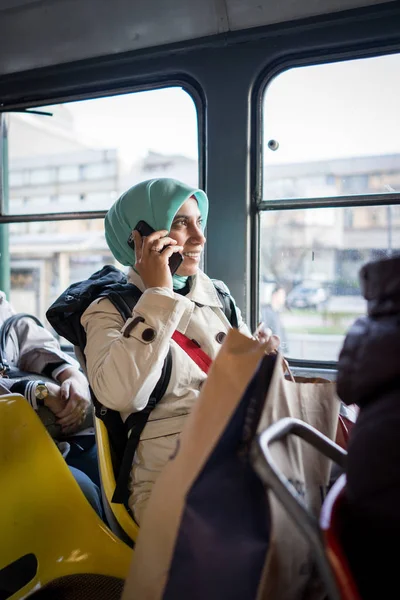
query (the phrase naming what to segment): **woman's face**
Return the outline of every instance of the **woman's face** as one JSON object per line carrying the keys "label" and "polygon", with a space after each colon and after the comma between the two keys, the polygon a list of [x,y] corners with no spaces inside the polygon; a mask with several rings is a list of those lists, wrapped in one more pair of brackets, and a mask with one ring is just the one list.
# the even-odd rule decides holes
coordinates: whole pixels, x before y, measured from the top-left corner
{"label": "woman's face", "polygon": [[177,271],[177,275],[186,276],[194,275],[198,271],[200,259],[206,240],[203,233],[203,225],[197,202],[195,198],[191,197],[180,207],[173,220],[169,234],[170,237],[177,241],[178,245],[183,246],[183,261]]}

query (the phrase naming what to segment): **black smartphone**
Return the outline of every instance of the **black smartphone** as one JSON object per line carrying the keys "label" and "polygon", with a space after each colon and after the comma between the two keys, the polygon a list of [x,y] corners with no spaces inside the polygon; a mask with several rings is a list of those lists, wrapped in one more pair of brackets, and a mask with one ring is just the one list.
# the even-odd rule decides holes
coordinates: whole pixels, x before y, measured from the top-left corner
{"label": "black smartphone", "polygon": [[[179,253],[174,253],[169,259],[169,268],[173,276],[183,261],[183,256]],[[140,220],[137,224],[134,229],[140,233],[142,237],[148,236],[155,231],[146,221]],[[134,250],[134,246],[133,233],[129,237],[127,242],[130,247]],[[169,246],[164,246],[163,251],[168,247]]]}

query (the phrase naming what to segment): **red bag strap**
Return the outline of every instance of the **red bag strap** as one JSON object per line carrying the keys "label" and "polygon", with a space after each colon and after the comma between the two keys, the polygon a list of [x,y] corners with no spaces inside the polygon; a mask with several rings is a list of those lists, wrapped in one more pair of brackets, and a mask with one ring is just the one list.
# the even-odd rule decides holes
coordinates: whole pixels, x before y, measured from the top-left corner
{"label": "red bag strap", "polygon": [[171,338],[190,356],[190,358],[207,374],[211,365],[212,360],[200,347],[195,341],[191,340],[183,334],[177,331],[175,331]]}
{"label": "red bag strap", "polygon": [[343,449],[347,450],[347,447],[352,427],[354,426],[354,422],[344,416],[339,415],[338,427],[336,437],[336,443],[342,447]]}

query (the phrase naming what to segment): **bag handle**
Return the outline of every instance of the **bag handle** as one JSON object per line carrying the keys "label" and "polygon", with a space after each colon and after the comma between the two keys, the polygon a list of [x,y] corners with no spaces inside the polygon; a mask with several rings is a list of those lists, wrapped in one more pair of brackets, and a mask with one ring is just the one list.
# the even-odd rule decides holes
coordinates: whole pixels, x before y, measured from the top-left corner
{"label": "bag handle", "polygon": [[282,356],[282,364],[284,372],[285,374],[286,372],[291,382],[295,383],[295,378],[290,368],[288,361]]}
{"label": "bag handle", "polygon": [[[349,439],[351,430],[355,422],[354,416],[349,410],[343,402],[340,402],[340,413],[338,417],[338,425],[336,437],[336,443],[342,448],[346,450]],[[296,383],[296,379],[291,371],[287,361],[282,355],[282,364],[284,372],[288,377],[291,382]],[[317,383],[325,381],[317,377],[314,379],[309,379],[309,383]]]}

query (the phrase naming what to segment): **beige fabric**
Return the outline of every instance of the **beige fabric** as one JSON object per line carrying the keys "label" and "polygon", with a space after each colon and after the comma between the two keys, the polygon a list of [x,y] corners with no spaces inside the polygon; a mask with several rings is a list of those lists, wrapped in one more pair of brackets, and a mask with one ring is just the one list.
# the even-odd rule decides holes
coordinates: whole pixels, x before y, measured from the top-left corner
{"label": "beige fabric", "polygon": [[[203,387],[199,400],[187,420],[172,458],[166,465],[155,483],[141,526],[130,571],[126,583],[122,600],[162,600],[187,495],[234,412],[264,353],[264,346],[232,329],[228,335]],[[273,535],[257,600],[289,600],[303,598],[314,600],[321,598],[319,585],[311,576],[309,550],[295,527],[272,498]],[[260,430],[283,416],[297,416],[318,427],[332,439],[337,427],[338,405],[332,384],[297,384],[284,381],[282,363],[278,356],[260,424]],[[290,441],[287,449],[274,452],[280,467],[300,486],[306,480],[311,502],[318,510],[320,503],[314,493],[327,483],[329,468],[327,461],[317,459],[294,441]]]}
{"label": "beige fabric", "polygon": [[[205,374],[171,337],[175,329],[197,341],[203,350],[214,360],[222,346],[216,339],[218,333],[229,331],[230,325],[222,310],[222,306],[213,283],[203,272],[198,271],[188,296],[182,296],[166,288],[153,288],[145,290],[133,310],[132,317],[141,316],[145,320],[129,332],[129,337],[124,337],[123,332],[131,321],[125,323],[115,307],[106,299],[96,300],[84,313],[81,320],[88,337],[85,350],[88,378],[98,400],[107,407],[120,411],[124,421],[133,412],[144,408],[161,374],[162,366],[170,347],[172,355],[172,373],[165,395],[152,412],[142,435],[132,470],[130,506],[138,519],[156,478],[175,446],[174,435],[180,433],[187,417],[199,397],[201,387],[206,378]],[[142,330],[152,328],[156,334],[154,340],[147,342],[142,339]],[[131,272],[131,282],[143,291],[143,284],[137,273]],[[240,316],[239,321],[241,331],[250,335]],[[158,440],[166,435],[167,440]],[[141,504],[136,510],[135,503]]]}
{"label": "beige fabric", "polygon": [[[268,557],[263,587],[260,591],[260,597],[266,600],[273,599],[296,600],[301,597],[310,600],[322,600],[326,594],[312,575],[316,572],[312,553],[303,535],[293,523],[271,490],[269,494],[272,522],[272,542]],[[335,384],[327,380],[300,378],[294,382],[285,379],[280,356],[275,367],[258,429],[260,433],[271,424],[285,417],[297,418],[311,425],[332,440],[335,440],[338,421],[340,402],[336,394]],[[288,478],[303,497],[308,508],[315,516],[319,514],[329,480],[331,464],[323,455],[295,436],[289,436],[285,441],[274,444],[271,448],[271,452],[280,472]]]}
{"label": "beige fabric", "polygon": [[171,434],[152,439],[140,443],[136,454],[131,476],[129,506],[134,513],[135,519],[138,523],[142,523],[144,513],[155,482],[166,463],[176,450],[180,433]]}
{"label": "beige fabric", "polygon": [[154,486],[141,526],[135,549],[131,570],[127,580],[122,600],[158,600],[162,598],[165,584],[187,492],[204,464],[238,404],[250,379],[264,353],[264,348],[256,341],[245,336],[234,330],[230,330],[218,356],[211,368],[199,399],[187,420],[180,437],[179,447],[174,458],[167,463]]}

